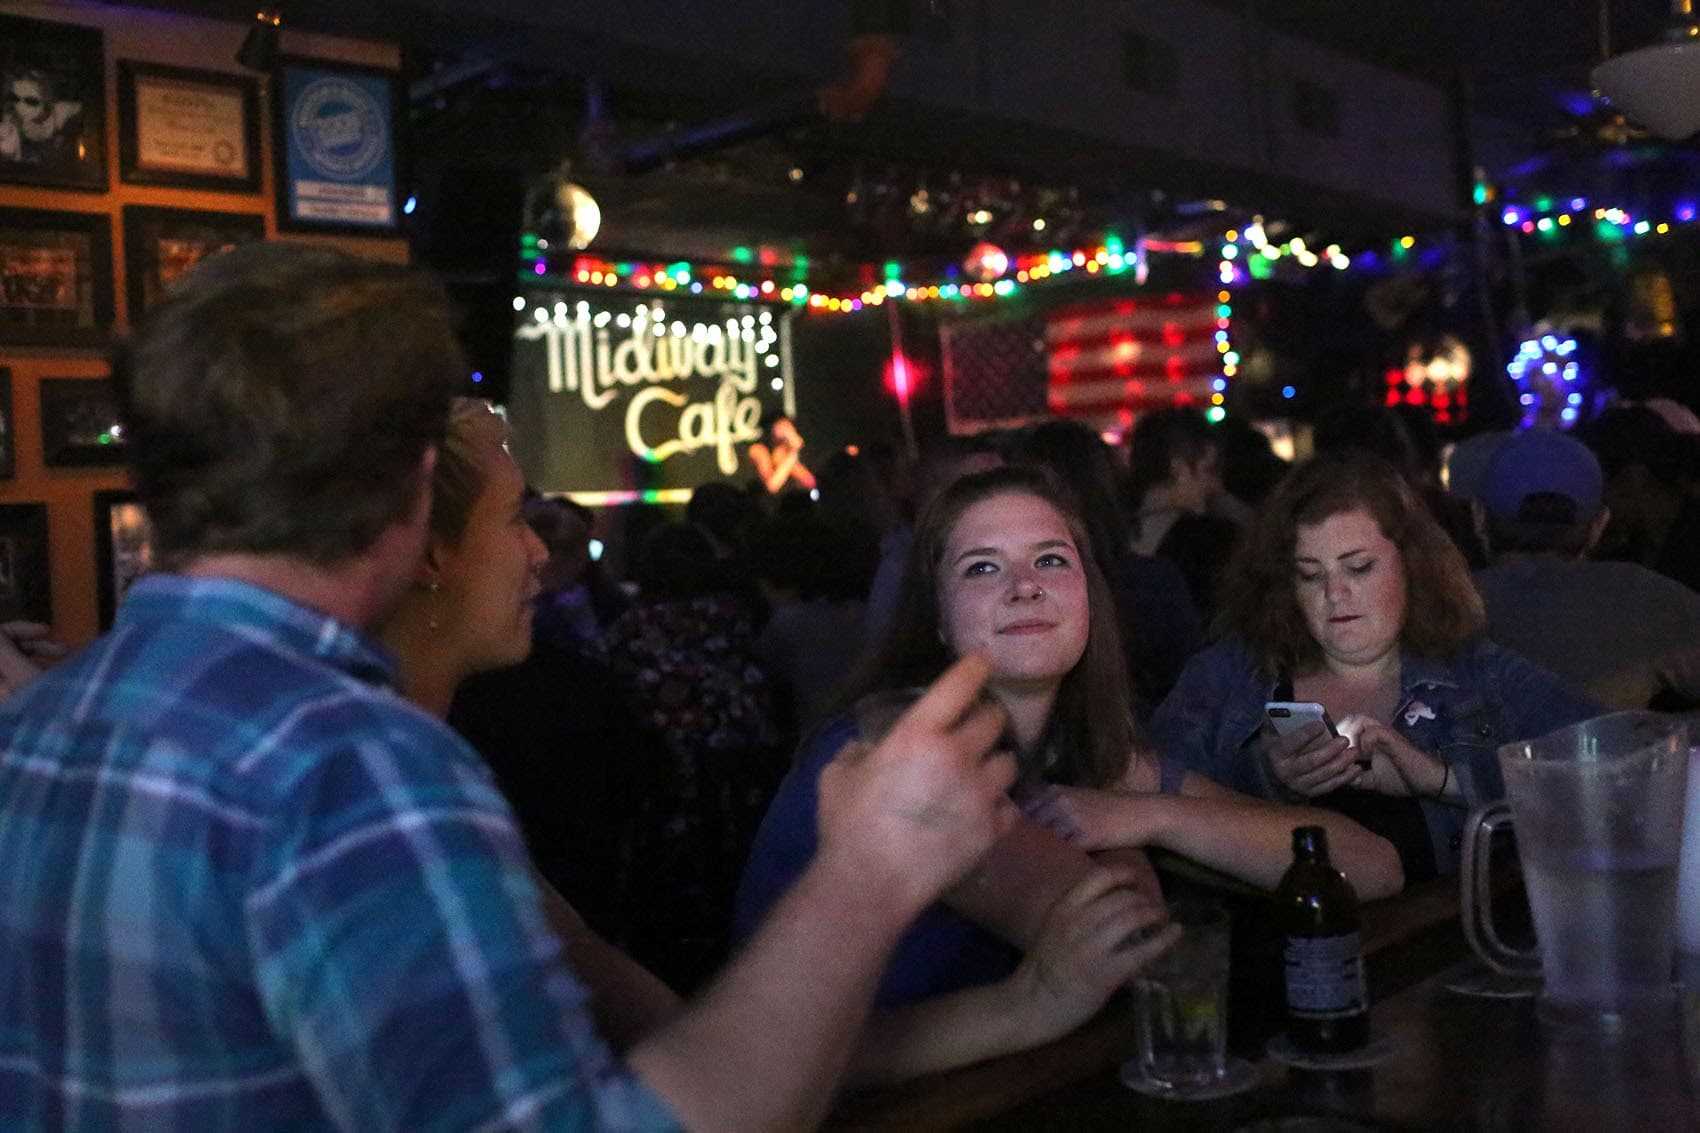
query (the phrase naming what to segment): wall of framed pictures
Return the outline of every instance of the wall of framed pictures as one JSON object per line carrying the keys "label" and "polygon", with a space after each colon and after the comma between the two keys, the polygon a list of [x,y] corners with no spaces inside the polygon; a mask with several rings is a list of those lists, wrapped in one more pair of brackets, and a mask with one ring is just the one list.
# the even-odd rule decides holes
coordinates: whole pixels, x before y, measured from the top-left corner
{"label": "wall of framed pictures", "polygon": [[0,611],[50,612],[56,638],[77,646],[105,627],[126,586],[149,562],[145,517],[128,494],[121,432],[113,418],[105,351],[185,270],[230,244],[255,239],[313,239],[379,259],[405,262],[408,252],[398,228],[405,154],[399,127],[399,50],[392,45],[283,31],[284,60],[272,76],[245,70],[233,61],[249,24],[77,0],[0,0]]}

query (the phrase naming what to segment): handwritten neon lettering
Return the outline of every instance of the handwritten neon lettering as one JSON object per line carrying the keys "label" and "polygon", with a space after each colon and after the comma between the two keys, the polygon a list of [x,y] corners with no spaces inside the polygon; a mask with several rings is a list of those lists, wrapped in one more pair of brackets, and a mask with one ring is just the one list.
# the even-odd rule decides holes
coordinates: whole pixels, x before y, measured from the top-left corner
{"label": "handwritten neon lettering", "polygon": [[[716,450],[717,464],[722,474],[730,476],[736,472],[738,461],[734,446],[759,439],[760,402],[752,397],[740,397],[737,387],[732,382],[723,382],[711,402],[693,402],[685,395],[657,385],[643,389],[633,396],[627,408],[625,423],[626,440],[631,451],[645,460],[660,462],[679,454],[712,447]],[[643,427],[645,410],[655,401],[680,409],[674,437],[652,447],[645,441]]]}
{"label": "handwritten neon lettering", "polygon": [[[564,304],[557,304],[552,319],[539,309],[538,320],[524,324],[514,332],[518,340],[543,342],[547,367],[547,390],[552,394],[577,395],[591,412],[603,411],[628,388],[635,387],[625,413],[625,437],[632,453],[655,463],[679,454],[713,447],[722,474],[734,475],[738,460],[732,446],[759,440],[760,403],[755,396],[761,354],[771,342],[771,331],[762,331],[762,339],[733,317],[716,323],[668,322],[658,307],[652,315],[646,308],[610,327],[610,312],[593,313],[586,304],[569,316]],[[656,414],[644,415],[657,403],[680,410],[672,436],[651,447],[644,438],[646,430],[653,431]],[[694,379],[718,381],[712,400],[702,401],[664,387]]]}

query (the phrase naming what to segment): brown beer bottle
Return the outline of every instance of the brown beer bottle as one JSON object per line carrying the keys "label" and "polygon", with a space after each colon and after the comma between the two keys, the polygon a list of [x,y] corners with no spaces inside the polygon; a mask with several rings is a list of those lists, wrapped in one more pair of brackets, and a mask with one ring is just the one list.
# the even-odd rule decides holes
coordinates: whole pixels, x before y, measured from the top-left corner
{"label": "brown beer bottle", "polygon": [[1293,830],[1294,860],[1276,890],[1283,932],[1288,1036],[1295,1047],[1306,1052],[1335,1053],[1356,1049],[1368,1043],[1368,1000],[1359,927],[1357,898],[1348,880],[1330,863],[1325,830],[1319,826],[1302,826]]}

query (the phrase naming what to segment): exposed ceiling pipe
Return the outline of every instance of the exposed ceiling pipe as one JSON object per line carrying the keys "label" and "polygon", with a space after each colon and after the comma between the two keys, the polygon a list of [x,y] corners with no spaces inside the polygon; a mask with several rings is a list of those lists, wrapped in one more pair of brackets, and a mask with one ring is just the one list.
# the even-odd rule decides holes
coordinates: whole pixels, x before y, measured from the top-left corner
{"label": "exposed ceiling pipe", "polygon": [[810,121],[819,114],[818,100],[812,92],[803,92],[755,106],[686,131],[671,133],[619,147],[613,152],[614,165],[628,174],[642,174],[675,160],[691,157],[753,138],[775,133]]}
{"label": "exposed ceiling pipe", "polygon": [[645,173],[670,161],[686,158],[823,119],[833,122],[858,121],[885,91],[891,70],[902,51],[900,36],[908,32],[908,0],[852,0],[852,34],[843,47],[848,66],[845,75],[819,89],[789,93],[692,129],[632,143],[614,150],[615,164],[629,174]]}
{"label": "exposed ceiling pipe", "polygon": [[495,57],[481,54],[464,59],[454,64],[437,68],[427,75],[416,80],[410,84],[408,93],[410,102],[415,104],[441,97],[454,87],[484,76],[496,68],[498,62]]}

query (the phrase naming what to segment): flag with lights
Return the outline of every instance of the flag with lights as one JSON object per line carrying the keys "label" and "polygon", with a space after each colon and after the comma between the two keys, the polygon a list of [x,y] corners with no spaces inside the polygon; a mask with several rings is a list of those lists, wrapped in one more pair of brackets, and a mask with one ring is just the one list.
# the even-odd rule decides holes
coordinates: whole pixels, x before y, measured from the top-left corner
{"label": "flag with lights", "polygon": [[1177,405],[1218,405],[1225,389],[1219,323],[1223,321],[1215,296],[1171,293],[1163,296],[1117,298],[1070,306],[1029,318],[973,320],[946,324],[941,330],[948,421],[953,433],[1008,426],[1048,414],[1076,418],[1103,430],[1121,430],[1147,409]]}

